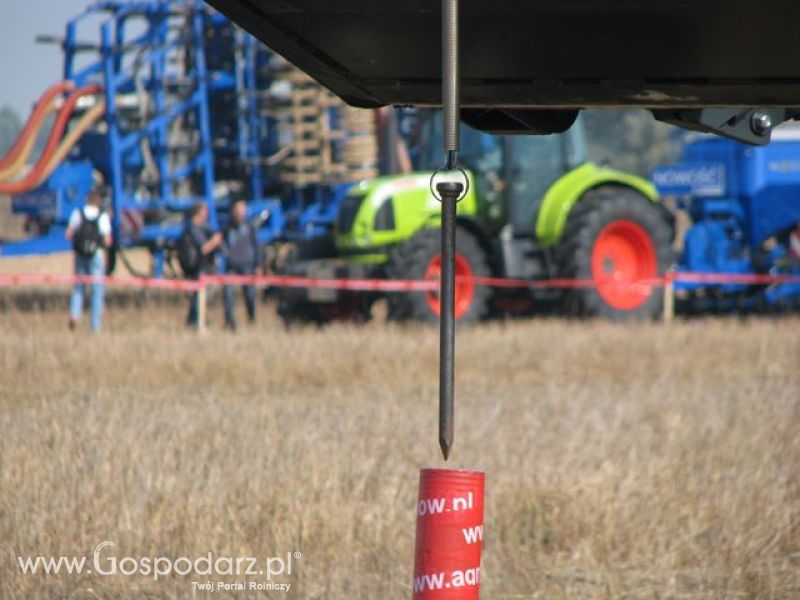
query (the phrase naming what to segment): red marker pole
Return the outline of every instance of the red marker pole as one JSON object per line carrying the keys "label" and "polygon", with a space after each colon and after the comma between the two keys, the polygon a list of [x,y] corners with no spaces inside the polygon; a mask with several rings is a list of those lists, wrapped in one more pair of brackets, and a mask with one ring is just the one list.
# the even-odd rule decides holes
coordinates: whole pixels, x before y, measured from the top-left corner
{"label": "red marker pole", "polygon": [[413,596],[413,600],[479,600],[480,564],[483,537],[484,501],[484,473],[479,471],[444,469],[424,469],[420,471],[419,500],[416,507],[417,519]]}

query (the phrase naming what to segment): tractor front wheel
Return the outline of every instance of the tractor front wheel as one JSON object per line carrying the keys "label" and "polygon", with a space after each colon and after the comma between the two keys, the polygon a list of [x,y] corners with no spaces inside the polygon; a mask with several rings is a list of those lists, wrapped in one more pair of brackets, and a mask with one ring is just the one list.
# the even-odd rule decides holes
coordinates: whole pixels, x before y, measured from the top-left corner
{"label": "tractor front wheel", "polygon": [[[459,226],[456,236],[456,256],[455,317],[460,322],[471,322],[479,320],[487,314],[490,291],[488,287],[476,285],[471,277],[484,277],[490,274],[486,253],[472,234]],[[426,229],[418,233],[392,252],[387,268],[387,274],[391,279],[429,280],[438,282],[441,274],[440,229]],[[389,296],[389,318],[393,320],[418,320],[436,322],[440,313],[439,290],[427,292],[394,293]]]}
{"label": "tractor front wheel", "polygon": [[589,316],[600,316],[616,320],[626,320],[658,317],[662,311],[663,295],[654,283],[666,272],[673,262],[672,240],[673,228],[665,210],[637,192],[623,188],[606,187],[591,191],[576,205],[570,215],[560,244],[557,250],[557,259],[562,277],[593,281],[592,287],[578,287],[568,292],[567,306],[577,313]]}

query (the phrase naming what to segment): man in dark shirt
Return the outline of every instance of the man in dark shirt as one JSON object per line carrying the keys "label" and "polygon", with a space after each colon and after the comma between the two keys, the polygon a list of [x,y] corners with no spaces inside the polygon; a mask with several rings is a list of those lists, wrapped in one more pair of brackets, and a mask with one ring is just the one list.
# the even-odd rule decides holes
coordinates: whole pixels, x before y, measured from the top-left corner
{"label": "man in dark shirt", "polygon": [[[238,275],[252,275],[261,273],[260,261],[261,253],[256,231],[254,226],[246,220],[246,203],[242,200],[238,200],[231,206],[231,221],[224,236],[227,273]],[[234,311],[234,297],[235,289],[233,285],[225,285],[223,291],[225,322],[225,327],[235,332],[236,326]],[[249,323],[254,323],[256,314],[255,295],[255,287],[251,284],[242,286]]]}
{"label": "man in dark shirt", "polygon": [[[184,273],[187,279],[196,280],[208,270],[215,250],[222,244],[222,235],[218,232],[214,233],[207,227],[208,209],[204,202],[196,202],[189,211],[189,219],[184,233],[195,246],[199,255],[194,266],[184,266]],[[190,299],[190,305],[186,320],[189,327],[198,327],[198,307],[199,297],[197,292],[192,292]]]}

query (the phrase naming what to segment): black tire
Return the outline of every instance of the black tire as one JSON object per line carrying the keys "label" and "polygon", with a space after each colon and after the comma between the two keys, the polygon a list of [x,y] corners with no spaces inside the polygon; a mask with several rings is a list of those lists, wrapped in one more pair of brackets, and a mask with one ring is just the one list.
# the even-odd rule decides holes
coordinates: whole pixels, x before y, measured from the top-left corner
{"label": "black tire", "polygon": [[[575,206],[568,219],[562,239],[556,251],[556,260],[561,278],[593,279],[592,256],[599,235],[612,223],[633,222],[644,231],[651,244],[657,270],[655,276],[662,276],[673,263],[674,257],[672,248],[673,226],[668,212],[662,207],[630,188],[606,186],[589,191]],[[618,321],[650,319],[659,317],[663,309],[663,295],[659,287],[653,287],[640,305],[630,308],[620,308],[609,303],[597,288],[579,288],[566,292],[565,306],[572,313],[587,316],[598,316]]]}
{"label": "black tire", "polygon": [[277,313],[286,327],[308,324],[320,326],[336,322],[358,324],[365,324],[371,320],[372,298],[365,294],[355,293],[349,293],[337,302],[333,303],[316,303],[300,297],[295,291],[294,295],[290,289],[288,294],[285,290],[279,290],[277,308]]}
{"label": "black tire", "polygon": [[[342,291],[335,302],[317,302],[309,299],[305,290],[277,287],[265,292],[277,299],[277,313],[287,327],[296,325],[311,324],[321,326],[335,322],[345,322],[359,324],[367,323],[371,318],[371,310],[374,299],[373,293]],[[335,247],[331,236],[323,236],[307,240],[303,240],[284,246],[284,255],[269,265],[277,275],[313,276],[308,269],[311,261],[322,260],[335,256]],[[342,273],[338,276],[348,276]]]}
{"label": "black tire", "polygon": [[[424,229],[392,251],[386,269],[389,278],[419,280],[425,278],[427,269],[431,261],[440,254],[440,229]],[[389,319],[398,321],[415,320],[430,322],[438,322],[438,316],[429,305],[426,293],[389,293]],[[456,237],[456,253],[468,262],[474,276],[490,276],[490,271],[485,252],[475,237],[463,228],[458,226]],[[478,321],[488,314],[490,290],[487,286],[474,286],[472,300],[468,308],[458,319],[461,324]]]}
{"label": "black tire", "polygon": [[279,294],[277,304],[277,313],[286,328],[290,328],[294,326],[312,325],[321,326],[325,324],[325,320],[320,313],[317,305],[306,300],[287,294]]}

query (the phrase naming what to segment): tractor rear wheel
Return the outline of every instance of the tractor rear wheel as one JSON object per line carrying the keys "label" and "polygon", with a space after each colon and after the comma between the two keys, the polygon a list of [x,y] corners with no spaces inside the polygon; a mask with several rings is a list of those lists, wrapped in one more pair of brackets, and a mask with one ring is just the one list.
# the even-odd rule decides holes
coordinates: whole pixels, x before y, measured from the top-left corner
{"label": "tractor rear wheel", "polygon": [[575,288],[567,293],[567,306],[574,312],[589,316],[599,316],[616,320],[632,320],[659,317],[663,307],[663,295],[660,289],[647,282],[662,277],[673,262],[673,228],[665,209],[633,190],[616,187],[602,187],[587,193],[572,210],[556,254],[561,276],[581,280],[593,280],[595,286]]}
{"label": "tractor rear wheel", "polygon": [[[392,252],[386,268],[388,276],[393,279],[428,280],[439,281],[441,269],[440,232],[439,228],[422,230]],[[389,295],[389,318],[393,320],[419,320],[431,322],[437,321],[440,313],[440,301],[438,291],[426,292],[394,293]],[[456,235],[456,276],[465,278],[490,276],[490,272],[485,251],[474,236],[460,226]],[[477,322],[488,313],[490,289],[485,286],[480,286],[469,280],[456,281],[455,300],[455,311],[458,322]]]}

